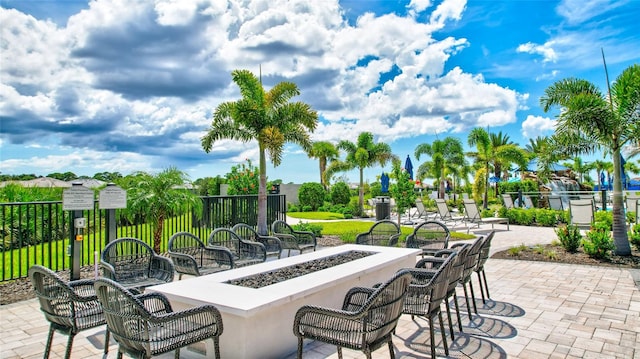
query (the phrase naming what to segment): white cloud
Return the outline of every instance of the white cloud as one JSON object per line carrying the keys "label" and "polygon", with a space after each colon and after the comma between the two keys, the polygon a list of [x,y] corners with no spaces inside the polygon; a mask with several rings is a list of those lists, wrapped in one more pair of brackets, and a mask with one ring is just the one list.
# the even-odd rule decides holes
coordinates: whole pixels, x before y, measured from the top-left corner
{"label": "white cloud", "polygon": [[557,6],[556,10],[561,16],[565,17],[570,25],[576,25],[590,20],[599,15],[611,10],[613,8],[617,7],[620,3],[624,3],[626,1],[595,0],[564,0]]}
{"label": "white cloud", "polygon": [[528,115],[524,122],[522,124],[522,135],[526,138],[536,138],[539,136],[547,136],[551,134],[555,131],[556,121],[550,118],[538,116]]}
{"label": "white cloud", "polygon": [[552,41],[546,43],[542,45],[534,44],[530,42],[523,44],[519,45],[515,51],[532,54],[538,54],[543,56],[543,62],[556,62],[558,57],[554,49],[553,48],[554,42]]}

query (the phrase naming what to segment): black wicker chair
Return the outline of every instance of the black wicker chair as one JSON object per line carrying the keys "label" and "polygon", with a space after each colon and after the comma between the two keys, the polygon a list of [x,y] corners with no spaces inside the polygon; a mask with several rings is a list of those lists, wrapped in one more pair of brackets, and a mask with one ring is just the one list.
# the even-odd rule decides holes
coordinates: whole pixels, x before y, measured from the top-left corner
{"label": "black wicker chair", "polygon": [[429,255],[431,256],[438,251],[447,248],[450,237],[450,232],[446,225],[440,221],[430,220],[422,223],[415,227],[412,233],[407,237],[406,244],[406,248],[417,248],[422,249],[422,256]]}
{"label": "black wicker chair", "polygon": [[412,276],[406,271],[399,271],[393,278],[376,288],[368,288],[356,287],[349,290],[344,299],[342,309],[336,309],[305,305],[298,310],[294,318],[293,332],[298,338],[298,358],[302,358],[303,342],[305,338],[332,344],[337,346],[338,357],[342,359],[342,347],[363,351],[367,358],[371,358],[371,352],[388,343],[391,358],[395,358],[392,340],[392,336],[402,312],[407,291]]}
{"label": "black wicker chair", "polygon": [[265,248],[267,257],[274,257],[281,258],[282,248],[282,244],[279,238],[273,236],[269,236],[261,235],[252,227],[247,224],[243,223],[239,223],[232,227],[232,230],[241,238],[247,241],[257,242],[263,244]]}
{"label": "black wicker chair", "polygon": [[358,234],[356,237],[356,244],[374,245],[381,246],[396,246],[401,233],[399,226],[394,221],[386,220],[382,220],[374,223],[370,229],[366,232]]}
{"label": "black wicker chair", "polygon": [[[76,334],[84,330],[100,326],[106,324],[102,308],[95,293],[93,280],[79,280],[68,282],[63,281],[57,274],[49,269],[39,265],[33,265],[29,270],[29,277],[40,304],[40,308],[50,325],[44,355],[45,359],[49,357],[54,332],[58,331],[69,336],[64,357],[69,358],[72,350],[73,340]],[[108,354],[109,332],[105,329],[105,338],[104,355]]]}
{"label": "black wicker chair", "polygon": [[220,358],[219,343],[219,337],[223,331],[223,327],[221,314],[214,306],[208,305],[193,308],[177,312],[173,311],[169,302],[162,294],[156,293],[144,294],[137,296],[117,283],[105,278],[95,280],[95,291],[103,307],[108,328],[119,345],[117,358],[121,359],[124,353],[137,358],[147,358],[175,350],[175,357],[179,359],[179,352],[182,347],[208,339],[213,339],[216,358]]}
{"label": "black wicker chair", "polygon": [[[446,356],[450,355],[449,354],[441,308],[441,305],[446,297],[452,265],[456,257],[456,253],[452,252],[444,261],[440,261],[440,258],[436,258],[439,267],[436,271],[429,269],[415,268],[409,270],[412,276],[412,281],[407,291],[407,295],[404,306],[403,313],[413,316],[420,316],[426,318],[429,323],[431,354],[431,358],[436,358],[435,349],[435,340],[433,320],[436,316],[439,318],[441,333]],[[424,266],[432,257],[427,257],[422,260]]]}
{"label": "black wicker chair", "polygon": [[138,239],[125,237],[116,240],[106,245],[102,252],[100,264],[104,277],[111,279],[119,283],[126,288],[135,292],[142,292],[147,287],[173,281],[175,269],[170,259],[157,255],[150,246]]}
{"label": "black wicker chair", "polygon": [[207,245],[209,247],[217,248],[221,247],[229,250],[233,257],[234,267],[240,267],[260,263],[266,261],[266,250],[263,244],[255,242],[247,241],[243,239],[230,229],[226,228],[218,228],[211,232],[208,238]]}
{"label": "black wicker chair", "polygon": [[[477,264],[474,270],[476,272],[478,279],[481,292],[482,298],[483,303],[486,303],[485,294],[484,292],[486,291],[486,298],[490,298],[484,267],[489,257],[491,244],[495,232],[491,231],[485,238],[479,251],[478,259]],[[483,288],[483,281],[484,283],[484,291]]]}
{"label": "black wicker chair", "polygon": [[305,231],[297,231],[285,222],[281,220],[276,220],[271,224],[272,235],[279,238],[281,241],[283,250],[287,248],[287,256],[289,256],[292,249],[297,250],[301,253],[305,251],[316,251],[317,241],[313,232]]}
{"label": "black wicker chair", "polygon": [[[467,253],[463,270],[459,282],[463,287],[469,318],[472,319],[471,308],[469,302],[469,297],[467,289],[467,283],[469,286],[475,314],[477,314],[477,307],[475,301],[475,296],[471,280],[471,276],[477,266],[481,248],[485,237],[480,236],[470,246]],[[458,243],[452,246],[452,249],[455,249],[466,244]]]}
{"label": "black wicker chair", "polygon": [[179,232],[172,235],[168,243],[168,253],[181,280],[183,274],[198,276],[214,273],[230,269],[234,267],[233,255],[227,248],[217,247],[206,247],[202,241],[196,236],[188,232]]}

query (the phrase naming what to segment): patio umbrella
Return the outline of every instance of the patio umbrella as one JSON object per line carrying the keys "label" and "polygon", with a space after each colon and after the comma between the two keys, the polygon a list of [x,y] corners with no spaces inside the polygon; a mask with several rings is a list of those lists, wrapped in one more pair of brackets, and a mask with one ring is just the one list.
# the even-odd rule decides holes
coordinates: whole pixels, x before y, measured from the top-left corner
{"label": "patio umbrella", "polygon": [[[605,184],[605,176],[604,171],[601,171],[600,174],[600,185],[602,188]],[[600,189],[602,189],[601,187]]]}
{"label": "patio umbrella", "polygon": [[381,178],[381,192],[384,193],[388,193],[389,185],[389,177],[386,173],[382,173]]}
{"label": "patio umbrella", "polygon": [[501,181],[501,179],[495,176],[491,176],[489,179],[489,182],[492,183],[497,183]]}
{"label": "patio umbrella", "polygon": [[404,168],[409,174],[410,179],[413,180],[413,166],[411,161],[409,155],[407,155]]}

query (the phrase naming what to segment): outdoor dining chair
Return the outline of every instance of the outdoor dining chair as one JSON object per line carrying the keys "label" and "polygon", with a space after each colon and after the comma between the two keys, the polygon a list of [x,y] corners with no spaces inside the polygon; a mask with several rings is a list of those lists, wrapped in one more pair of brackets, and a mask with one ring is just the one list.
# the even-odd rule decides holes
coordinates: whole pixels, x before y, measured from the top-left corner
{"label": "outdoor dining chair", "polygon": [[259,263],[265,262],[267,257],[266,253],[266,249],[263,244],[258,242],[248,241],[242,238],[229,228],[217,228],[209,234],[207,242],[207,247],[219,248],[219,247],[228,249],[231,254],[232,254],[234,267],[242,267]]}
{"label": "outdoor dining chair", "polygon": [[401,233],[399,226],[394,221],[388,220],[382,220],[374,223],[367,232],[360,233],[356,235],[356,244],[384,246],[396,246]]}
{"label": "outdoor dining chair", "polygon": [[591,199],[573,199],[569,201],[570,217],[570,224],[576,226],[581,229],[589,229],[594,221],[594,201]]}
{"label": "outdoor dining chair", "polygon": [[265,248],[267,257],[274,257],[281,258],[282,250],[282,244],[280,239],[274,236],[260,235],[255,228],[244,223],[238,223],[232,227],[232,231],[236,233],[239,237],[245,240],[259,243],[263,244]]}
{"label": "outdoor dining chair", "polygon": [[[411,283],[407,291],[407,295],[404,303],[403,314],[422,317],[428,320],[430,335],[431,357],[436,359],[435,331],[433,319],[438,316],[445,353],[448,357],[449,354],[441,308],[441,305],[447,296],[447,292],[452,265],[456,257],[456,253],[452,251],[443,262],[438,260],[439,268],[435,271],[428,269],[417,268],[407,269],[411,274]],[[423,265],[434,257],[427,257],[420,261]]]}
{"label": "outdoor dining chair", "polygon": [[[471,308],[469,300],[469,293],[470,292],[475,314],[477,314],[477,306],[475,302],[475,296],[471,279],[473,273],[477,267],[481,249],[485,237],[480,236],[470,245],[466,254],[464,267],[458,283],[463,286],[463,289],[469,318],[472,318]],[[450,247],[455,249],[466,244],[458,243]],[[467,291],[467,285],[468,283],[469,292]]]}
{"label": "outdoor dining chair", "polygon": [[187,232],[178,232],[171,236],[168,243],[168,252],[169,256],[173,262],[176,271],[179,275],[179,281],[184,274],[195,276],[199,276],[218,272],[234,268],[234,261],[232,253],[226,248],[220,247],[207,247],[198,237],[191,233]]}
{"label": "outdoor dining chair", "polygon": [[[93,280],[88,279],[65,282],[54,272],[47,268],[39,265],[34,265],[29,268],[28,274],[39,302],[40,308],[50,325],[44,355],[45,359],[49,357],[54,332],[58,331],[68,336],[65,354],[66,359],[70,358],[74,338],[79,332],[107,324],[106,323],[102,308],[95,293]],[[108,354],[109,332],[105,327],[105,333],[104,356]]]}
{"label": "outdoor dining chair", "polygon": [[450,237],[450,232],[446,225],[440,221],[430,220],[422,223],[415,227],[412,233],[406,237],[406,248],[418,248],[422,250],[422,256],[428,255],[432,255],[438,251],[447,248]]}
{"label": "outdoor dining chair", "polygon": [[135,358],[150,358],[168,352],[175,351],[175,358],[180,358],[180,349],[194,343],[212,339],[214,344],[215,358],[220,359],[219,338],[223,331],[222,317],[218,309],[211,305],[205,305],[191,308],[181,311],[174,311],[166,297],[159,293],[152,293],[136,295],[117,283],[105,278],[100,278],[95,281],[95,291],[99,300],[102,305],[108,328],[119,346],[117,358],[121,359],[125,353]]}
{"label": "outdoor dining chair", "polygon": [[[483,304],[486,303],[485,296],[486,291],[486,298],[489,299],[490,298],[488,285],[487,282],[484,267],[490,255],[490,251],[491,243],[495,233],[494,231],[491,231],[484,239],[479,251],[477,264],[474,270],[476,272],[480,287]],[[482,288],[484,283],[484,289]]]}
{"label": "outdoor dining chair", "polygon": [[303,343],[305,338],[332,344],[337,346],[338,358],[342,359],[342,347],[364,352],[366,358],[371,359],[371,353],[377,349],[387,344],[389,349],[389,357],[393,359],[395,356],[392,339],[399,319],[403,311],[408,289],[412,276],[407,270],[401,270],[385,283],[375,288],[354,287],[347,292],[341,309],[330,308],[308,305],[303,306],[296,312],[293,325],[293,333],[298,339],[297,358],[302,359]]}
{"label": "outdoor dining chair", "polygon": [[271,227],[272,235],[280,239],[282,244],[282,248],[287,250],[287,256],[289,256],[292,249],[294,250],[298,250],[300,254],[306,251],[316,251],[317,241],[315,234],[309,231],[303,231],[295,230],[288,224],[285,221],[277,220],[272,223]]}

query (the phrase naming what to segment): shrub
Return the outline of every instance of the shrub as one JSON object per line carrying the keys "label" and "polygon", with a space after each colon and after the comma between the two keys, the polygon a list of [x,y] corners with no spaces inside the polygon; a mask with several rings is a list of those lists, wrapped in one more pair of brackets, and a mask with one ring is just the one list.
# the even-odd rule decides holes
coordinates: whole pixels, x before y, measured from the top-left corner
{"label": "shrub", "polygon": [[298,197],[301,206],[310,206],[313,212],[317,209],[324,204],[325,191],[323,187],[320,183],[314,182],[308,182],[302,184],[299,190]]}
{"label": "shrub", "polygon": [[542,254],[545,255],[548,259],[553,260],[557,259],[557,252],[554,250],[547,250]]}
{"label": "shrub", "polygon": [[534,221],[535,210],[533,210],[518,208],[513,208],[508,210],[507,211],[507,218],[509,218],[510,223],[521,225],[531,225]]}
{"label": "shrub", "polygon": [[635,224],[629,233],[629,240],[632,245],[636,248],[636,250],[640,251],[640,224]]}
{"label": "shrub", "polygon": [[555,226],[558,221],[557,215],[557,211],[548,209],[535,209],[535,220],[538,225],[546,227],[551,227]]}
{"label": "shrub", "polygon": [[565,250],[571,253],[575,253],[579,247],[581,242],[582,236],[578,227],[571,225],[560,227],[555,230],[555,231],[562,246]]}
{"label": "shrub", "polygon": [[292,203],[288,203],[288,212],[299,212],[300,210],[298,206]]}
{"label": "shrub", "polygon": [[331,187],[330,197],[332,204],[341,204],[345,205],[349,204],[351,197],[351,193],[348,185],[344,182],[339,182],[335,184]]}
{"label": "shrub", "polygon": [[613,213],[608,211],[596,211],[594,214],[594,222],[597,223],[602,223],[603,227],[604,228],[608,228],[609,232],[613,227]]}
{"label": "shrub", "polygon": [[632,211],[627,211],[626,214],[626,221],[630,223],[635,223],[636,219],[636,212]]}
{"label": "shrub", "polygon": [[312,207],[308,205],[304,205],[303,207],[302,205],[302,212],[312,212],[313,210],[313,208]]}
{"label": "shrub", "polygon": [[303,222],[301,221],[297,224],[292,225],[292,228],[297,231],[305,231],[312,232],[317,237],[321,237],[322,235],[321,230],[322,232],[322,226],[318,224],[308,223],[310,222]]}
{"label": "shrub", "polygon": [[231,172],[225,175],[226,181],[228,184],[228,195],[238,195],[257,194],[259,185],[259,168],[253,166],[250,160],[246,160],[247,164],[243,163],[239,165],[231,167]]}
{"label": "shrub", "polygon": [[585,253],[591,257],[598,259],[605,259],[610,257],[611,251],[615,249],[615,246],[612,239],[610,232],[606,230],[593,229],[587,232],[586,237],[582,242],[583,248]]}

